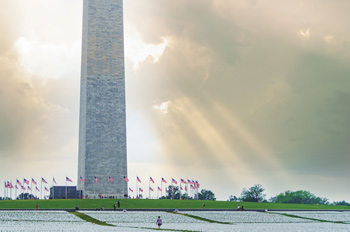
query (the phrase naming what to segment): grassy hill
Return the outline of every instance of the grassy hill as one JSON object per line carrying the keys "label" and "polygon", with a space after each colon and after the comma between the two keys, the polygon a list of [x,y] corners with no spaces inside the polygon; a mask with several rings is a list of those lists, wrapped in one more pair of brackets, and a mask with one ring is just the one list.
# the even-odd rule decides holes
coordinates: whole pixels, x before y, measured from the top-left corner
{"label": "grassy hill", "polygon": [[[237,209],[237,205],[244,205],[244,209],[266,209],[270,210],[275,209],[298,210],[350,210],[350,206],[313,205],[301,204],[289,204],[267,203],[241,202],[216,201],[188,200],[166,200],[144,199],[119,199],[121,202],[121,209],[201,209],[204,202],[206,205],[206,209]],[[118,199],[69,199],[67,200],[20,200],[0,201],[0,209],[34,209],[37,202],[39,205],[39,209],[73,209],[77,204],[80,209],[94,209],[102,207],[106,209],[112,209],[114,203],[116,203]]]}

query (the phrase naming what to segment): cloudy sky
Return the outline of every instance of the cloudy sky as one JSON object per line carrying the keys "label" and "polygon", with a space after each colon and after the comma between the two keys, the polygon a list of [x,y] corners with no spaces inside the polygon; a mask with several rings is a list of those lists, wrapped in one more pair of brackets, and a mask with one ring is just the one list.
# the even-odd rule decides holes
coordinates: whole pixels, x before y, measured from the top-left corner
{"label": "cloudy sky", "polygon": [[[131,188],[135,188],[137,175],[141,178],[143,187],[147,188],[149,175],[160,185],[161,176],[167,179],[188,178],[198,180],[202,188],[212,190],[218,199],[226,200],[230,194],[239,196],[243,188],[248,188],[255,184],[263,184],[267,198],[288,190],[306,190],[332,201],[349,200],[350,128],[350,16],[348,12],[350,2],[346,0],[328,1],[324,0],[288,1],[178,0],[174,1],[152,0],[126,0],[124,6],[128,158],[128,172]],[[51,182],[52,176],[63,186],[66,175],[75,181],[77,176],[80,66],[82,21],[82,0],[0,0],[0,180],[44,177]],[[3,195],[3,185],[0,186],[0,195]]]}

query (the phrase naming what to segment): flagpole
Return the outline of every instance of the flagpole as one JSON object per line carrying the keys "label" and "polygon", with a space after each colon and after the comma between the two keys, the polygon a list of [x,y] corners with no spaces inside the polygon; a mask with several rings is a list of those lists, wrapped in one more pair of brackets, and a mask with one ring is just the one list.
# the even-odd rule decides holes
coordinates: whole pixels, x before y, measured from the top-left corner
{"label": "flagpole", "polygon": [[[150,195],[150,178],[149,178],[149,199],[151,199],[151,195]],[[150,177],[150,176],[149,176]]]}
{"label": "flagpole", "polygon": [[53,188],[53,192],[52,199],[54,199],[54,180],[53,182],[54,177],[53,176],[52,182]]}
{"label": "flagpole", "polygon": [[[43,182],[41,178],[41,190],[40,190],[41,196],[40,199],[42,199],[42,183]],[[41,177],[42,178],[42,177]]]}
{"label": "flagpole", "polygon": [[66,177],[66,195],[65,199],[67,199],[67,174]]}
{"label": "flagpole", "polygon": [[181,194],[181,177],[180,180],[180,186],[179,190],[180,194],[179,199],[181,200],[182,199]]}

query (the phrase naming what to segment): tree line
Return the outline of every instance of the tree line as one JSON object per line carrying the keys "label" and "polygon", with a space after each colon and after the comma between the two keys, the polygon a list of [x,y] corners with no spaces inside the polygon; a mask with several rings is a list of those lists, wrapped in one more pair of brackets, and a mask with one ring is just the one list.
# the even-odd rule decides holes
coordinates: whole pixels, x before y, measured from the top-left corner
{"label": "tree line", "polygon": [[350,203],[343,201],[329,203],[328,199],[326,198],[316,196],[310,192],[304,190],[292,191],[288,190],[283,193],[281,193],[274,197],[271,197],[268,202],[266,199],[266,194],[262,193],[266,190],[259,183],[247,189],[244,188],[242,192],[240,197],[235,197],[237,196],[230,195],[228,200],[231,201],[255,202],[260,202],[283,203],[307,204],[331,205],[341,205],[350,206]]}

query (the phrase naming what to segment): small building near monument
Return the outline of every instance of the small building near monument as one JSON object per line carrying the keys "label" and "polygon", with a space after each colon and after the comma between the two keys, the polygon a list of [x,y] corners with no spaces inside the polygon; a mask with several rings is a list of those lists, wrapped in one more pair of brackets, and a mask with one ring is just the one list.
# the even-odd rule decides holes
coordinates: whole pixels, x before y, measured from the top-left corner
{"label": "small building near monument", "polygon": [[76,188],[76,186],[52,186],[54,187],[50,187],[50,199],[66,199],[66,189],[67,191],[67,199],[74,199],[81,198],[81,191],[77,191]]}

